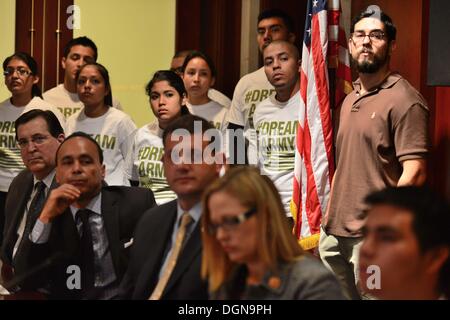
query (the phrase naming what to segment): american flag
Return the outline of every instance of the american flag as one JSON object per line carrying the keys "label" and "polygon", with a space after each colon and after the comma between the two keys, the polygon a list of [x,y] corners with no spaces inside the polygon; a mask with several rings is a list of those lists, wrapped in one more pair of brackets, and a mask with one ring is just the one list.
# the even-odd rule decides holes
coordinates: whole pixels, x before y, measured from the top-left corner
{"label": "american flag", "polygon": [[[340,13],[339,1],[313,0],[308,0],[302,55],[301,78],[300,91],[302,104],[299,108],[304,108],[305,119],[303,124],[299,121],[296,140],[296,146],[292,208],[292,213],[295,220],[294,233],[302,247],[307,250],[317,247],[320,234],[320,226],[322,217],[325,213],[331,186],[331,181],[334,171],[333,141],[327,60],[327,54],[328,50],[338,58],[341,51],[337,36],[329,36],[329,31],[338,30],[339,35],[339,16],[336,12]],[[337,15],[336,24],[330,26],[328,15],[333,16]],[[327,11],[327,3],[332,10]]]}
{"label": "american flag", "polygon": [[348,39],[346,36],[341,17],[342,9],[341,11],[340,0],[328,0],[328,7],[328,68],[332,68],[336,70],[335,75],[335,87],[334,108],[340,105],[347,94],[348,94],[353,90],[350,63],[350,58],[348,48]]}

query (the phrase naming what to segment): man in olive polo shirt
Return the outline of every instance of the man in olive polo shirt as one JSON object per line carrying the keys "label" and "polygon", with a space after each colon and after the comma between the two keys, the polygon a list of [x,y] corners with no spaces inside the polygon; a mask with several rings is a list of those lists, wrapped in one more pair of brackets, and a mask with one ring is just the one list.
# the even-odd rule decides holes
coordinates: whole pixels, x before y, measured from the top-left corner
{"label": "man in olive polo shirt", "polygon": [[426,178],[426,156],[429,151],[428,138],[428,124],[429,110],[423,97],[400,75],[391,71],[389,65],[391,53],[395,48],[396,29],[390,17],[385,14],[376,6],[370,6],[354,19],[351,28],[352,35],[349,40],[349,50],[353,61],[357,67],[359,78],[354,84],[354,91],[347,96],[339,112],[339,122],[336,131],[336,153],[337,169],[333,179],[327,213],[323,220],[319,249],[322,261],[336,274],[349,298],[359,299],[360,295],[355,284],[358,277],[358,254],[362,238],[361,229],[364,223],[366,208],[363,200],[368,193],[390,186],[422,185]]}

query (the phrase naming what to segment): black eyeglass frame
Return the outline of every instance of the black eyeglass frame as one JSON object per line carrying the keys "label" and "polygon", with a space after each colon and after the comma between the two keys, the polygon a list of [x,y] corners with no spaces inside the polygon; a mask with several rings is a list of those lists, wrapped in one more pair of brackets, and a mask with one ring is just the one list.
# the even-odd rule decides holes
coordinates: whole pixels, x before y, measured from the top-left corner
{"label": "black eyeglass frame", "polygon": [[381,41],[386,38],[386,34],[384,31],[380,30],[372,30],[367,34],[364,32],[360,31],[356,31],[351,34],[351,38],[353,42],[358,43],[362,43],[367,36],[371,42],[373,41],[378,42],[376,41]]}

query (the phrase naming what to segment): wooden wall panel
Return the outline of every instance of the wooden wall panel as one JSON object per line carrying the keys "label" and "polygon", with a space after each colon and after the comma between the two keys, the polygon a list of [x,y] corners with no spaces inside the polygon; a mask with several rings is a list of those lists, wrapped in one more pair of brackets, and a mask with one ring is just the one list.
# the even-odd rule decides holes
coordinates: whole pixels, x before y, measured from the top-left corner
{"label": "wooden wall panel", "polygon": [[435,87],[436,98],[433,110],[434,110],[432,119],[434,124],[433,139],[433,153],[431,162],[429,168],[431,175],[432,182],[436,189],[445,195],[450,201],[450,87]]}
{"label": "wooden wall panel", "polygon": [[[202,17],[202,25],[210,27],[204,27],[205,30],[202,34],[202,45],[203,49],[213,60],[217,69],[217,74],[215,87],[220,89],[231,98],[236,84],[239,79],[240,63],[240,41],[234,41],[234,39],[240,39],[241,25],[241,1],[222,0],[218,1],[204,0],[203,4],[205,13]],[[220,13],[214,15],[209,13]]]}
{"label": "wooden wall panel", "polygon": [[240,43],[241,17],[241,0],[177,0],[176,27],[176,51],[195,49],[203,51],[210,56],[216,65],[217,75],[215,87],[231,98],[236,84],[239,79],[240,61]]}
{"label": "wooden wall panel", "polygon": [[45,48],[45,59],[46,67],[45,88],[47,90],[64,81],[64,71],[61,67],[61,63],[60,62],[63,55],[63,49],[66,43],[72,39],[73,35],[72,30],[68,30],[66,25],[68,17],[68,14],[66,13],[67,7],[73,4],[73,0],[60,0],[59,9],[59,16],[58,13],[58,2],[53,0],[51,4],[48,8],[47,14]]}
{"label": "wooden wall panel", "polygon": [[[73,36],[73,30],[68,29],[66,23],[69,16],[66,12],[68,6],[73,5],[73,0],[16,0],[16,41],[15,45],[16,51],[23,51],[29,53],[34,57],[38,64],[40,72],[40,80],[39,84],[44,91],[53,87],[63,81],[63,71],[60,67],[60,60],[63,54],[63,47]],[[58,27],[58,17],[59,19],[59,30]],[[58,36],[60,40],[58,45]]]}
{"label": "wooden wall panel", "polygon": [[201,10],[202,0],[177,0],[176,5],[176,51],[196,49],[201,47]]}

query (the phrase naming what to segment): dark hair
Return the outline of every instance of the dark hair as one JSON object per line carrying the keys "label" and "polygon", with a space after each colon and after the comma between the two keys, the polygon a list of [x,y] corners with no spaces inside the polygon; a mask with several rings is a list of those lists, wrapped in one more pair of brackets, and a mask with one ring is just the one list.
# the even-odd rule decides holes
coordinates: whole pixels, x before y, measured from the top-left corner
{"label": "dark hair", "polygon": [[285,45],[291,49],[293,54],[296,55],[293,57],[297,60],[301,59],[301,57],[300,52],[298,48],[295,44],[290,42],[286,40],[275,40],[271,42],[263,49],[263,54],[265,49],[272,45],[280,44]]}
{"label": "dark hair", "polygon": [[351,24],[350,33],[353,33],[355,25],[361,20],[368,17],[375,18],[379,20],[384,24],[387,38],[389,42],[396,39],[396,27],[390,17],[376,7],[370,6],[361,12],[355,17],[353,19]]}
{"label": "dark hair", "polygon": [[78,45],[80,45],[86,47],[90,47],[94,52],[94,61],[96,61],[98,56],[98,52],[96,44],[90,39],[86,36],[82,36],[82,37],[75,38],[69,41],[64,48],[64,52],[63,54],[65,58],[67,58],[69,54],[72,47]]}
{"label": "dark hair", "polygon": [[78,83],[78,79],[81,72],[85,67],[89,66],[93,66],[98,70],[105,82],[105,86],[108,91],[109,89],[109,93],[104,97],[104,101],[105,105],[110,106],[112,106],[112,91],[111,87],[109,74],[106,68],[102,65],[96,62],[92,62],[94,63],[88,63],[82,66],[77,73],[76,79]]}
{"label": "dark hair", "polygon": [[[5,72],[8,65],[11,60],[16,59],[23,61],[30,69],[32,75],[36,76],[39,74],[38,71],[38,66],[36,61],[32,56],[25,52],[17,52],[12,55],[6,58],[3,63],[3,69]],[[42,94],[41,90],[37,84],[33,84],[31,93],[32,97],[32,98],[37,96],[38,97],[42,98]]]}
{"label": "dark hair", "polygon": [[[419,187],[407,186],[409,187],[388,188],[371,194],[366,197],[365,202],[369,205],[373,206],[378,205],[390,205],[404,209],[411,213],[413,217],[412,228],[416,236],[420,249],[422,253],[426,252],[431,249],[443,246],[450,250],[450,207],[447,202],[429,189],[423,187]],[[439,285],[439,289],[449,297],[450,295],[450,256],[440,269]]]}
{"label": "dark hair", "polygon": [[271,9],[269,9],[262,11],[258,16],[257,24],[258,22],[258,24],[263,20],[271,18],[279,18],[282,20],[286,27],[289,32],[293,33],[294,31],[294,24],[292,18],[283,11],[279,9],[275,8]]}
{"label": "dark hair", "polygon": [[177,51],[174,55],[172,59],[177,58],[183,57],[184,58],[189,55],[192,51],[195,51],[193,50],[180,50],[182,51]]}
{"label": "dark hair", "polygon": [[49,110],[34,109],[21,115],[20,117],[16,119],[15,124],[15,136],[18,141],[18,130],[19,126],[23,125],[36,118],[40,117],[44,119],[47,125],[48,130],[51,135],[56,138],[61,134],[64,134],[64,130],[55,114]]}
{"label": "dark hair", "polygon": [[[170,86],[174,88],[178,93],[180,95],[180,99],[183,99],[187,94],[182,78],[173,71],[169,70],[160,70],[154,73],[152,79],[148,83],[145,88],[146,94],[150,97],[153,86],[158,82],[163,81],[167,81]],[[190,114],[189,109],[185,105],[181,105],[180,111],[181,115]]]}
{"label": "dark hair", "polygon": [[204,53],[199,51],[193,50],[187,55],[182,66],[183,74],[190,60],[194,59],[195,58],[202,58],[207,63],[209,68],[211,72],[212,77],[216,77],[217,72],[214,64],[212,60],[209,56]]}
{"label": "dark hair", "polygon": [[99,160],[102,165],[103,161],[103,151],[97,141],[93,139],[90,135],[84,132],[78,131],[77,131],[66,137],[66,138],[59,146],[56,152],[56,162],[57,164],[57,160],[58,154],[60,150],[64,143],[71,139],[78,137],[84,138],[90,141],[95,144],[96,148],[97,148]]}
{"label": "dark hair", "polygon": [[201,122],[201,133],[205,133],[208,129],[217,130],[214,126],[209,122],[205,119],[196,115],[188,114],[189,115],[184,115],[180,117],[169,123],[163,132],[162,138],[164,147],[166,146],[166,138],[176,130],[179,129],[184,129],[188,131],[192,135],[200,132],[196,132],[197,126],[195,126],[195,122]]}

